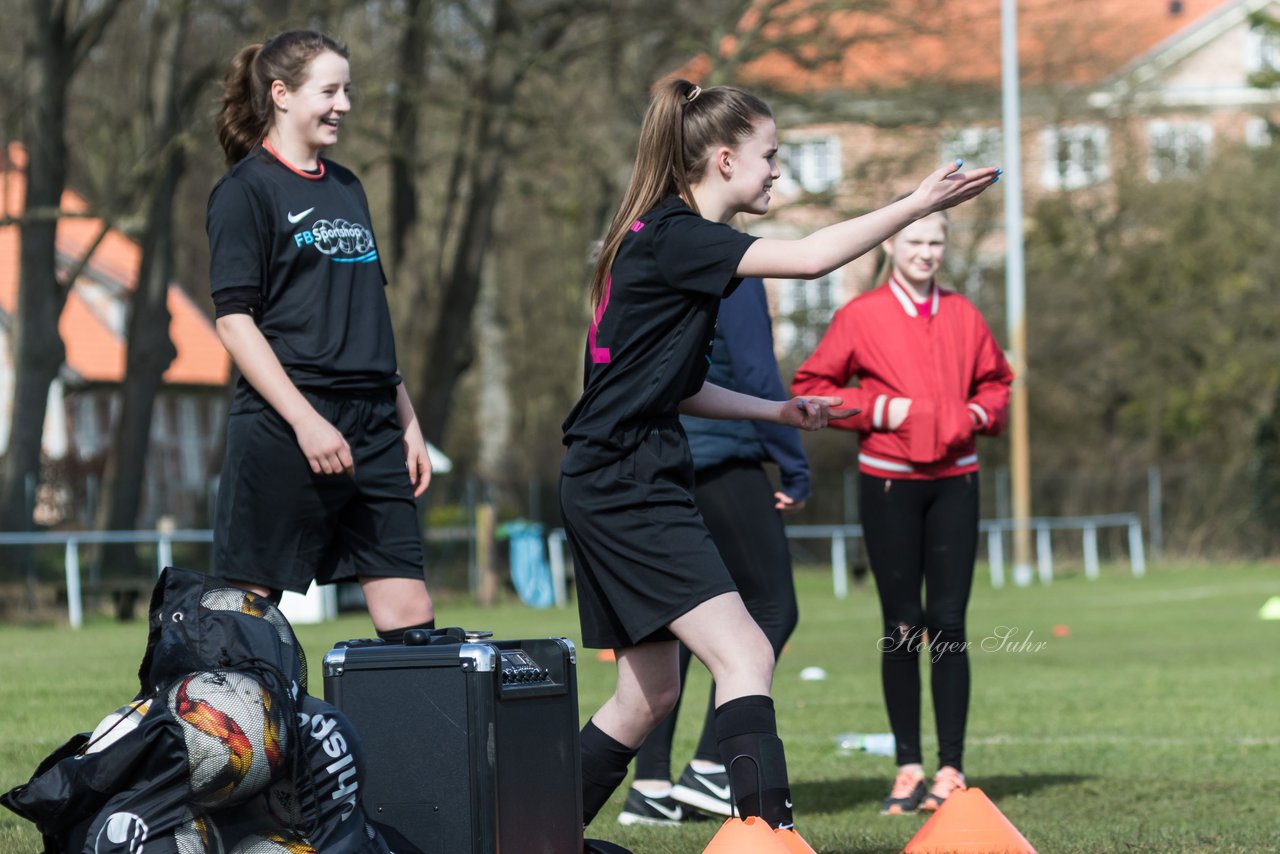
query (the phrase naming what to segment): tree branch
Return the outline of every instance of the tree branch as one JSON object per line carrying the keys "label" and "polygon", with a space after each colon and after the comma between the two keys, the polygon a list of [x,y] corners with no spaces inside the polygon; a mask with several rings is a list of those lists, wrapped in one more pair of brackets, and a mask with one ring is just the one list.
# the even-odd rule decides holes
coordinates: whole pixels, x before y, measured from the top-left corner
{"label": "tree branch", "polygon": [[79,22],[68,34],[66,44],[68,48],[67,53],[70,57],[70,69],[67,76],[71,76],[87,56],[89,52],[100,40],[106,28],[126,0],[103,0],[102,5]]}

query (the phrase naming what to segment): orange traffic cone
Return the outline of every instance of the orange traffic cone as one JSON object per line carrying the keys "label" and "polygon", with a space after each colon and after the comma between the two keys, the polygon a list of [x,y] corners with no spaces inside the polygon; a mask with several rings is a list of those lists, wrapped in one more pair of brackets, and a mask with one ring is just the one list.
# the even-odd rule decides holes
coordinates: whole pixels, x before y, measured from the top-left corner
{"label": "orange traffic cone", "polygon": [[[758,816],[751,816],[745,820],[734,818],[727,819],[702,853],[704,854],[792,854],[793,849],[789,849],[768,823]],[[793,851],[803,852],[804,848]]]}
{"label": "orange traffic cone", "polygon": [[615,650],[606,648],[599,651],[596,656],[597,661],[608,663],[615,662],[616,660]]}
{"label": "orange traffic cone", "polygon": [[813,848],[792,828],[778,828],[775,832],[775,837],[782,842],[786,850],[790,854],[816,854]]}
{"label": "orange traffic cone", "polygon": [[924,824],[903,850],[903,854],[1037,854],[1032,846],[984,793],[978,787],[954,791],[931,818]]}

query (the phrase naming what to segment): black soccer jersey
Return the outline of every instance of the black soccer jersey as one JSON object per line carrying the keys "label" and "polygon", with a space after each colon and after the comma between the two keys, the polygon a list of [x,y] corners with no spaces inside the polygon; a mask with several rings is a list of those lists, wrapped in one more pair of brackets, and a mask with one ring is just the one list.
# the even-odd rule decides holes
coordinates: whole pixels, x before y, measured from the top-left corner
{"label": "black soccer jersey", "polygon": [[699,391],[706,377],[720,300],[737,286],[736,268],[754,237],[701,217],[676,196],[668,197],[635,222],[622,241],[588,335],[583,395],[563,423],[564,441],[568,448],[562,469],[569,476],[591,471],[632,453],[654,422],[677,418],[679,402]]}
{"label": "black soccer jersey", "polygon": [[[384,276],[371,226],[370,207],[360,182],[349,170],[324,159],[317,174],[296,170],[259,145],[215,185],[208,204],[207,223],[211,255],[211,287],[214,292],[227,288],[259,287],[263,302],[257,324],[295,385],[314,389],[351,390],[386,388],[397,384],[395,351]],[[257,397],[243,378],[235,396],[239,406]]]}

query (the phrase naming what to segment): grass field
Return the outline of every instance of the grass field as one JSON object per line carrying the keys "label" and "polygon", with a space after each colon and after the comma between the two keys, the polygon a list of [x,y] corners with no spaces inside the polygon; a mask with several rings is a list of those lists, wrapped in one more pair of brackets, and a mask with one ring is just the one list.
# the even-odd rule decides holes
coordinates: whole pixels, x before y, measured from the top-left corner
{"label": "grass field", "polygon": [[[983,789],[1042,854],[1078,852],[1280,852],[1276,782],[1280,759],[1280,622],[1259,620],[1258,610],[1270,595],[1280,595],[1280,574],[1276,565],[1154,566],[1142,580],[1119,568],[1105,568],[1100,580],[1064,576],[1049,587],[992,589],[980,573],[968,619],[974,688],[966,763],[970,783]],[[817,851],[829,854],[891,854],[900,850],[923,822],[921,817],[880,817],[877,808],[893,776],[890,758],[838,754],[834,737],[843,731],[886,731],[875,646],[879,623],[872,591],[855,587],[846,601],[833,599],[828,572],[800,571],[801,623],[780,663],[775,685],[781,734],[786,741],[798,826]],[[103,621],[74,632],[63,626],[0,626],[0,791],[25,781],[41,758],[75,732],[89,730],[106,712],[133,696],[146,626]],[[514,604],[484,610],[443,602],[440,623],[490,629],[501,637],[577,636],[576,611],[531,611]],[[647,854],[698,854],[717,825],[703,824],[674,828],[622,828],[615,822],[622,791],[587,831]],[[311,659],[313,692],[322,694],[319,662],[334,640],[370,634],[367,620],[352,616],[330,624],[297,629]],[[612,668],[584,650],[578,672],[584,719],[611,690]],[[707,684],[702,672],[690,681],[695,701],[686,703],[677,737],[675,760],[681,763],[692,750]],[[40,851],[40,842],[31,825],[0,809],[0,853]],[[799,671],[813,664],[827,670],[825,682],[800,681]],[[926,757],[932,748],[931,719],[926,711]],[[1070,628],[1065,638],[1052,634],[1058,624]]]}

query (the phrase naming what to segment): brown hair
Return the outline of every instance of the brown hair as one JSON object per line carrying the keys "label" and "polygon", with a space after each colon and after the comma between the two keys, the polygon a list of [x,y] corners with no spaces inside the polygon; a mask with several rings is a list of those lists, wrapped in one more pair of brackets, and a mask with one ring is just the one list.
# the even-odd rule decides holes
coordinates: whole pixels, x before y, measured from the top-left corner
{"label": "brown hair", "polygon": [[305,82],[307,69],[311,61],[321,53],[332,52],[344,58],[349,56],[346,46],[325,34],[307,30],[294,30],[281,33],[261,44],[250,45],[240,50],[232,60],[224,79],[224,91],[216,123],[219,142],[225,153],[228,166],[242,159],[264,139],[274,120],[274,106],[270,92],[272,83],[278,79],[291,90],[296,90]]}
{"label": "brown hair", "polygon": [[676,194],[697,211],[690,187],[702,178],[706,168],[708,150],[719,145],[736,145],[751,135],[758,121],[773,118],[768,105],[758,97],[736,87],[718,86],[704,89],[686,80],[674,79],[662,85],[652,100],[644,117],[635,161],[627,190],[603,240],[591,282],[591,303],[598,305],[620,244],[631,224],[666,196]]}

